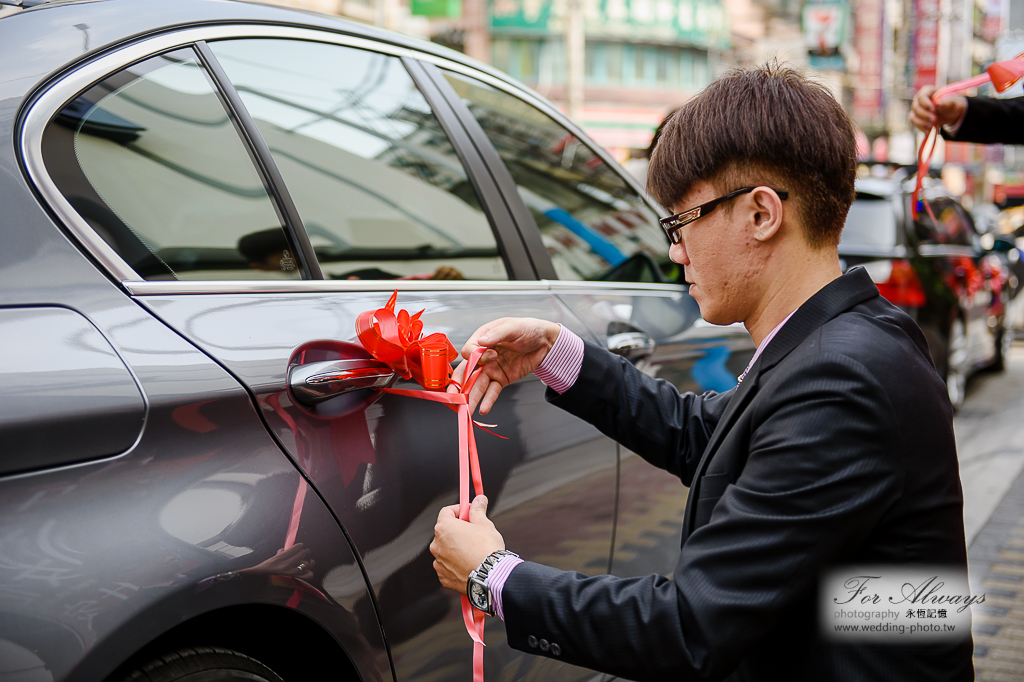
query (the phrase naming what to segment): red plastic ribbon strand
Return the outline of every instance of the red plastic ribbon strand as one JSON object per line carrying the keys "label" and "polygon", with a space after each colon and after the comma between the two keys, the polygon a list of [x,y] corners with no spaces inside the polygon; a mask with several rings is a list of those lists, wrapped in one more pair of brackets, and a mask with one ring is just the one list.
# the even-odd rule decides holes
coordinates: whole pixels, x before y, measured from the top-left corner
{"label": "red plastic ribbon strand", "polygon": [[[404,309],[395,314],[397,290],[382,309],[360,313],[356,323],[358,339],[373,357],[387,364],[405,379],[414,379],[427,390],[381,389],[389,393],[439,402],[456,411],[458,416],[460,477],[459,488],[459,519],[469,520],[470,496],[470,482],[476,495],[484,494],[473,425],[484,428],[482,424],[471,419],[468,397],[480,374],[477,363],[485,348],[477,348],[467,360],[464,384],[460,386],[451,380],[451,362],[459,356],[445,334],[436,333],[420,339],[423,325],[420,319],[423,310],[411,316]],[[467,596],[462,596],[461,602],[465,626],[474,643],[473,660],[474,682],[483,682],[484,613],[472,608]],[[444,392],[449,385],[458,386],[459,392]]]}
{"label": "red plastic ribbon strand", "polygon": [[[937,105],[941,100],[951,95],[961,93],[989,82],[1001,93],[1007,90],[1024,76],[1024,52],[1012,59],[991,64],[983,74],[947,85],[935,92],[932,97],[932,102]],[[939,133],[938,126],[933,126],[925,135],[918,153],[918,167],[915,188],[912,194],[911,211],[913,219],[917,219],[919,211],[918,206],[919,202],[923,204],[928,214],[937,226],[938,222],[927,200],[922,194],[923,180],[929,169]]]}

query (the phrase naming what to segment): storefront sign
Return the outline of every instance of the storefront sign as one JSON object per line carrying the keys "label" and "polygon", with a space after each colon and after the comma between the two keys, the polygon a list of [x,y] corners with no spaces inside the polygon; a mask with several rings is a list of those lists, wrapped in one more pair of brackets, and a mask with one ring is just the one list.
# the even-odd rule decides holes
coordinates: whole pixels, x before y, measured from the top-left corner
{"label": "storefront sign", "polygon": [[432,17],[457,18],[461,17],[462,9],[462,0],[410,0],[410,13],[414,15]]}
{"label": "storefront sign", "polygon": [[912,63],[914,71],[913,78],[913,87],[915,91],[926,85],[937,85],[937,74],[939,23],[940,13],[939,0],[914,0],[914,26]]}
{"label": "storefront sign", "polygon": [[846,17],[848,12],[846,4],[841,2],[814,2],[803,5],[802,18],[804,39],[810,55],[821,57],[835,55],[838,51],[846,32]]}
{"label": "storefront sign", "polygon": [[[704,0],[582,0],[585,29],[587,37],[657,40],[688,43],[693,45],[727,47],[731,42],[727,15],[721,3]],[[530,34],[543,35],[564,33],[568,11],[568,0],[491,0],[491,29],[494,34]]]}
{"label": "storefront sign", "polygon": [[884,11],[883,0],[861,0],[856,4],[855,17],[855,44],[860,66],[854,85],[853,118],[860,125],[866,127],[881,127],[883,123],[884,104],[883,91],[883,45]]}

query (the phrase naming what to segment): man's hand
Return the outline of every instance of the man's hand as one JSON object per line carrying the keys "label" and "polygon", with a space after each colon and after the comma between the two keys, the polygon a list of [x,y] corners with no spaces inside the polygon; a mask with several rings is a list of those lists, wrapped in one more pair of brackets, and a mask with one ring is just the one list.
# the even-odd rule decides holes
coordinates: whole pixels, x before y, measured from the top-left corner
{"label": "man's hand", "polygon": [[239,574],[264,575],[276,575],[297,578],[303,580],[310,580],[313,576],[312,570],[316,561],[309,559],[310,550],[304,548],[302,543],[296,543],[289,548],[279,550],[275,556],[251,567],[241,569],[234,572]]}
{"label": "man's hand", "polygon": [[486,515],[488,499],[480,494],[473,501],[470,508],[469,521],[463,521],[458,518],[459,504],[441,508],[434,531],[435,537],[429,548],[435,559],[433,565],[442,586],[462,594],[466,594],[466,585],[470,573],[477,568],[488,555],[495,551],[505,549],[503,538]]}
{"label": "man's hand", "polygon": [[[487,414],[490,410],[504,387],[532,373],[541,363],[557,339],[560,329],[558,324],[533,318],[502,318],[481,326],[470,338],[462,349],[463,357],[468,358],[476,348],[483,346],[489,349],[481,355],[479,365],[483,370],[469,396],[470,413],[474,412],[479,404],[481,414]],[[452,378],[460,384],[464,381],[465,363],[461,363],[454,371]],[[450,387],[449,391],[456,391],[455,387]]]}
{"label": "man's hand", "polygon": [[935,86],[924,86],[915,96],[912,103],[910,118],[911,123],[924,133],[928,132],[931,128],[937,125],[942,126],[954,125],[959,122],[965,112],[967,104],[965,97],[959,95],[947,98],[936,104],[931,99],[937,89]]}

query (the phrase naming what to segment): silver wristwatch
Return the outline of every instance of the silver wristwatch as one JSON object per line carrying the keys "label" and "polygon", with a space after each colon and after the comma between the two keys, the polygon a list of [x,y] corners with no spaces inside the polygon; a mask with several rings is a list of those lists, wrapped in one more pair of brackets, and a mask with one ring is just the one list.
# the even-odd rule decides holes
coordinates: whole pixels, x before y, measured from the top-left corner
{"label": "silver wristwatch", "polygon": [[490,588],[488,584],[488,575],[498,561],[506,556],[520,557],[516,554],[507,550],[500,550],[492,553],[485,558],[478,568],[471,572],[467,581],[467,596],[472,606],[490,616],[495,615],[494,605]]}

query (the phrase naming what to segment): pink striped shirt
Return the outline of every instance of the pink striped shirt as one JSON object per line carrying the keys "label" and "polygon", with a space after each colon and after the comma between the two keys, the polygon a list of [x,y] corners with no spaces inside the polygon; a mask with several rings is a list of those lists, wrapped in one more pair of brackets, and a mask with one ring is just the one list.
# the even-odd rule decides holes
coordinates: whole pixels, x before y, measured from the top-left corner
{"label": "pink striped shirt", "polygon": [[555,342],[544,359],[534,372],[541,381],[561,395],[573,385],[579,373],[584,355],[584,344],[581,338],[560,324],[560,330]]}

